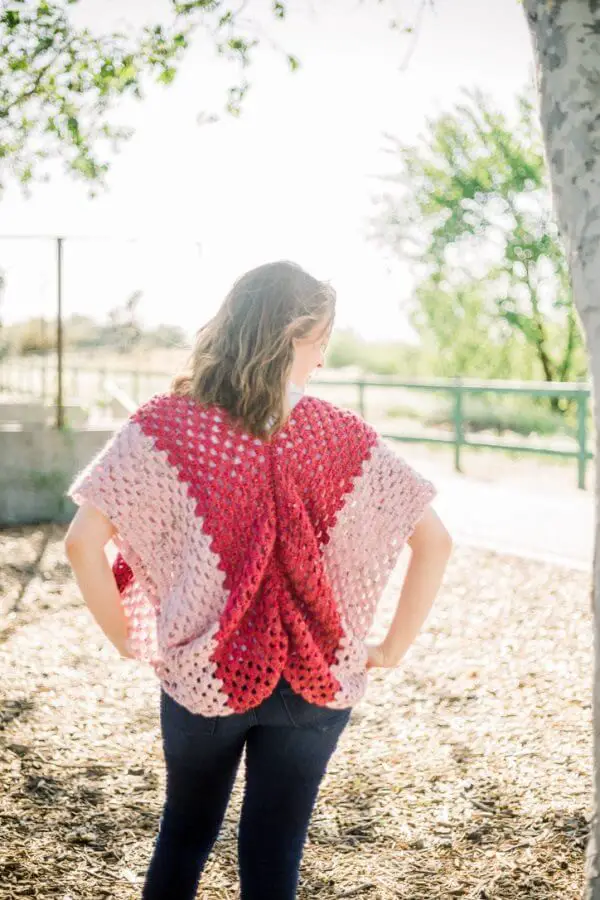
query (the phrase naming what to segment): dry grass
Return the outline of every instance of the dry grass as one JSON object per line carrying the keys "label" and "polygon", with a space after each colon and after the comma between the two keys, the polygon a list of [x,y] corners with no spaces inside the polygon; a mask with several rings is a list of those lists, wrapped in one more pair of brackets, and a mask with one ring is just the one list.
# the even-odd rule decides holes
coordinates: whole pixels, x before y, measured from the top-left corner
{"label": "dry grass", "polygon": [[[421,636],[398,671],[374,674],[366,699],[358,706],[330,768],[311,827],[299,898],[319,898],[512,900],[518,898],[575,900],[580,894],[591,793],[591,688],[591,627],[586,576],[561,569],[459,548],[455,553],[444,590]],[[23,897],[81,900],[138,898],[160,813],[164,782],[158,726],[158,687],[149,670],[116,657],[80,603],[62,557],[60,528],[32,528],[0,532],[0,587],[5,617],[0,668],[3,695],[0,705],[1,834],[0,897],[5,900]],[[223,832],[198,892],[206,900],[236,899],[235,826],[240,796],[238,784]]]}

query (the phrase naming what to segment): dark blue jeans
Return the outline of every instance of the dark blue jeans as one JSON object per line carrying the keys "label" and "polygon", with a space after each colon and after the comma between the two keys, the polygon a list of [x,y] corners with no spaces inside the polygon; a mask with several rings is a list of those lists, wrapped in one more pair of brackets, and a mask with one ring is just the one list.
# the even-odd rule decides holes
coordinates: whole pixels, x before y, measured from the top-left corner
{"label": "dark blue jeans", "polygon": [[299,869],[311,814],[330,758],[349,719],[351,709],[333,710],[306,703],[283,678],[272,695],[253,711],[222,717],[206,717],[191,713],[161,690],[161,722],[166,770],[166,797],[158,833],[141,900],[194,900],[199,879],[220,830],[244,747],[246,751],[246,782],[238,836],[238,849],[242,900],[292,900],[296,895]]}

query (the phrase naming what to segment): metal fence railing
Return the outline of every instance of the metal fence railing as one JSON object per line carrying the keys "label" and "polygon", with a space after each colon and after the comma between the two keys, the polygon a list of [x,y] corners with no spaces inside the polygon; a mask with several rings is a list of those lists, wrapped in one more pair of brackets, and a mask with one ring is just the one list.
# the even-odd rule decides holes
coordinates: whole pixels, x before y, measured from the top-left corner
{"label": "metal fence railing", "polygon": [[[465,449],[476,448],[497,451],[533,454],[577,460],[578,487],[585,488],[587,463],[594,456],[588,448],[588,420],[590,412],[590,386],[585,383],[558,383],[478,381],[460,379],[400,380],[393,378],[365,378],[352,380],[319,378],[310,382],[310,390],[315,393],[344,391],[345,397],[341,405],[353,405],[362,417],[379,425],[383,438],[414,443],[448,445],[453,447],[455,469],[461,472],[461,457]],[[542,444],[537,441],[509,442],[487,436],[481,439],[468,433],[465,427],[464,401],[467,396],[484,395],[519,395],[530,398],[560,398],[568,400],[576,408],[576,425],[574,438],[562,443]],[[82,403],[93,402],[104,395],[108,379],[114,390],[121,391],[138,404],[157,392],[167,389],[174,373],[154,371],[65,365],[62,375],[62,391],[65,403]],[[377,415],[371,415],[371,398],[383,391],[388,392],[394,390],[446,395],[452,401],[452,432],[410,434],[389,428],[389,420],[378,422]],[[48,361],[31,358],[7,357],[0,361],[0,390],[17,396],[32,397],[46,403],[54,402],[57,395],[57,379]],[[348,389],[355,391],[353,403],[347,403]]]}

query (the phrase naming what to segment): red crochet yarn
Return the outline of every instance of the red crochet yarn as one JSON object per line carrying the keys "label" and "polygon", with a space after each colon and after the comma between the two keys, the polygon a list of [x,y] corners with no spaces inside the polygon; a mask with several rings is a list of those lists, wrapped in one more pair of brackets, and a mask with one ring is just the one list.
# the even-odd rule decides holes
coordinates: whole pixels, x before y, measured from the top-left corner
{"label": "red crochet yarn", "polygon": [[134,572],[119,552],[112,566],[112,569],[117,585],[120,594],[123,594],[128,586],[134,581]]}
{"label": "red crochet yarn", "polygon": [[[322,706],[332,701],[340,686],[330,671],[344,633],[328,580],[324,577],[320,546],[328,540],[328,531],[373,442],[373,431],[355,427],[344,439],[351,442],[352,452],[343,454],[345,465],[339,470],[339,432],[322,412],[321,401],[305,398],[296,441],[292,446],[284,429],[270,442],[250,437],[222,411],[207,409],[185,398],[173,397],[167,405],[158,398],[133,417],[187,484],[188,493],[196,502],[196,515],[202,518],[205,532],[212,537],[211,548],[219,558],[229,596],[216,637],[218,646],[212,658],[232,708],[239,712],[256,705],[269,696],[283,673],[292,687],[306,699]],[[316,436],[324,450],[313,459],[310,449]],[[304,474],[302,485],[294,476],[300,466]],[[324,490],[313,490],[314,482],[326,486]],[[297,450],[293,456],[285,452],[286,446]]]}

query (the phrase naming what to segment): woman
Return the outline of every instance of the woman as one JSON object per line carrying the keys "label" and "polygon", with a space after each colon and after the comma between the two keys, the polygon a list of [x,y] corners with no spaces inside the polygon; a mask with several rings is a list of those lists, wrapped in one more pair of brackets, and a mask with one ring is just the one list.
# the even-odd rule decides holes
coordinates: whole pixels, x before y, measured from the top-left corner
{"label": "woman", "polygon": [[[69,494],[80,506],[66,536],[66,550],[85,601],[120,654],[150,663],[161,683],[160,711],[167,784],[164,808],[143,891],[143,900],[191,900],[220,828],[244,748],[246,752],[246,786],[238,835],[242,900],[292,900],[296,894],[299,869],[310,818],[324,772],[354,706],[364,694],[369,667],[396,667],[419,631],[438,591],[451,548],[448,533],[429,505],[435,490],[382,442],[372,428],[354,414],[302,393],[311,372],[321,366],[336,310],[334,290],[290,262],[278,262],[253,269],[236,282],[217,314],[199,333],[188,373],[177,377],[169,393],[152,398],[135,413],[74,483]],[[397,611],[386,638],[378,646],[365,646],[377,602],[406,540],[413,550]],[[113,539],[120,552],[111,569],[104,548]]]}

